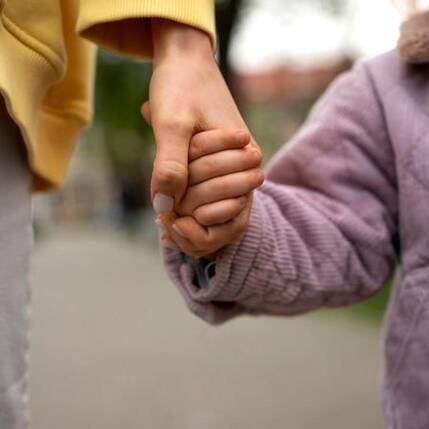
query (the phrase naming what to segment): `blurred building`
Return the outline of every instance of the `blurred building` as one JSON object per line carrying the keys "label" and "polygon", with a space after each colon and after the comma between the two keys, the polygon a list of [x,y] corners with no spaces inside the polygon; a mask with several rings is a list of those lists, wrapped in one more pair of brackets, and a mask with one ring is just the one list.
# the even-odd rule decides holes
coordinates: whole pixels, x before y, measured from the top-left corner
{"label": "blurred building", "polygon": [[331,82],[341,73],[349,69],[353,63],[353,59],[345,58],[337,62],[329,64],[307,66],[298,68],[287,64],[269,70],[265,70],[250,72],[235,72],[232,79],[236,93],[242,101],[257,103],[265,103],[273,102],[277,103],[288,102],[302,98],[315,97],[322,93]]}

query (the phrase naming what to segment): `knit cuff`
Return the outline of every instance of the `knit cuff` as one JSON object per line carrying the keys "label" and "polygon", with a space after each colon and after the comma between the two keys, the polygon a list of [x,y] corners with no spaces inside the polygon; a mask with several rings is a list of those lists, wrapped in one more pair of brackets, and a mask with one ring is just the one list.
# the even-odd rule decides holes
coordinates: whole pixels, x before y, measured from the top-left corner
{"label": "knit cuff", "polygon": [[189,256],[185,256],[185,262],[191,265],[194,271],[194,283],[196,283],[198,287],[203,288],[207,287],[211,278],[215,277],[216,267],[216,261],[211,261],[204,258],[196,258]]}
{"label": "knit cuff", "polygon": [[191,26],[206,32],[210,36],[215,47],[215,40],[214,0],[81,0],[77,29],[80,34],[101,46],[117,53],[146,58],[151,58],[153,54],[151,27],[150,19],[137,19],[141,18],[163,18]]}
{"label": "knit cuff", "polygon": [[216,261],[216,275],[210,279],[206,287],[201,288],[194,282],[195,272],[193,266],[187,262],[186,258],[182,253],[169,249],[164,249],[164,257],[168,273],[182,295],[191,311],[208,322],[214,324],[221,323],[241,313],[248,312],[242,304],[251,304],[261,301],[262,293],[259,286],[264,283],[258,279],[258,270],[255,263],[262,240],[263,228],[261,202],[255,197],[249,227],[239,242],[229,245],[219,252]]}

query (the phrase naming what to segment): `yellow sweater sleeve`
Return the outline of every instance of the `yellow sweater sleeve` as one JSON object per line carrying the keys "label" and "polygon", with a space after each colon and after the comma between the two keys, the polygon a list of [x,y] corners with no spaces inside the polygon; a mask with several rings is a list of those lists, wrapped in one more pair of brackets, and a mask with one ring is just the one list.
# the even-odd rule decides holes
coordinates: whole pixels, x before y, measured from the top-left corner
{"label": "yellow sweater sleeve", "polygon": [[80,0],[80,9],[77,27],[78,32],[83,36],[103,47],[115,52],[128,55],[148,58],[152,56],[152,39],[150,18],[165,18],[200,29],[208,33],[211,37],[214,45],[215,43],[214,0]]}

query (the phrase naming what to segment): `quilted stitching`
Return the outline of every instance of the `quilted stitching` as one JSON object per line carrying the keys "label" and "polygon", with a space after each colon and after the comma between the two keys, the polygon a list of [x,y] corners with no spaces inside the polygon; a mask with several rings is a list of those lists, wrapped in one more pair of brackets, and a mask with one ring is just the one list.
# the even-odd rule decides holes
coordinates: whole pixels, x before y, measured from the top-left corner
{"label": "quilted stitching", "polygon": [[[167,260],[168,269],[192,310],[211,323],[218,323],[238,314],[297,314],[327,305],[336,306],[361,301],[381,288],[394,269],[396,261],[395,238],[400,232],[403,279],[415,278],[416,273],[427,273],[416,282],[400,283],[389,313],[386,344],[387,376],[384,393],[389,429],[427,429],[429,424],[429,318],[426,299],[429,289],[429,236],[428,229],[429,195],[429,69],[407,67],[400,62],[396,53],[392,52],[361,65],[338,80],[317,105],[306,124],[287,148],[281,150],[270,165],[265,185],[256,193],[251,226],[238,245],[230,246],[223,251],[217,263],[217,273],[206,291],[198,291],[192,283],[190,270],[178,270],[178,259]],[[219,301],[228,301],[236,305],[230,313],[215,304]]]}

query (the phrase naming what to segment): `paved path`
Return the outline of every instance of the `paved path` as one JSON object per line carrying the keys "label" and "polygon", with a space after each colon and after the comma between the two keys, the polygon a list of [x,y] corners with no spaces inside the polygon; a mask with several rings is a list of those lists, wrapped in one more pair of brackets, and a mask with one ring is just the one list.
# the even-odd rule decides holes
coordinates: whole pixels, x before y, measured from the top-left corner
{"label": "paved path", "polygon": [[295,429],[377,429],[382,427],[378,398],[378,366],[379,354],[378,331],[370,325],[340,316],[307,316],[293,319],[243,318],[217,328],[210,328],[186,312],[179,296],[163,274],[157,252],[149,246],[130,243],[116,236],[93,233],[85,234],[63,234],[44,242],[37,248],[34,260],[32,383],[33,429]]}

